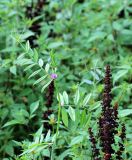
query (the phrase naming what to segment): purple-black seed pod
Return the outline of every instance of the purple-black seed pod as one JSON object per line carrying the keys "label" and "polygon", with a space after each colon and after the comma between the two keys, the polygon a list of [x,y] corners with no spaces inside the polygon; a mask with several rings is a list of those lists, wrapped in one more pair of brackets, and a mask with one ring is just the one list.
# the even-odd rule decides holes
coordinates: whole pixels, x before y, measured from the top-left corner
{"label": "purple-black seed pod", "polygon": [[[53,112],[53,110],[48,109],[52,107],[54,92],[54,79],[50,84],[47,91],[46,96],[46,106],[48,110],[44,112],[43,118],[44,120],[48,120],[48,118]],[[52,130],[52,126],[47,122],[45,124],[44,122],[44,127],[47,131],[48,129]]]}
{"label": "purple-black seed pod", "polygon": [[92,151],[94,160],[100,160],[100,159],[99,148],[98,150],[96,144],[97,146],[96,142],[97,143],[91,128],[90,129],[89,127],[88,132],[89,130],[90,140],[92,144]]}
{"label": "purple-black seed pod", "polygon": [[[111,91],[112,87],[111,78],[111,72],[110,67],[108,64],[106,67],[104,82],[104,90],[102,104],[102,112],[98,122],[99,128],[99,134],[98,134],[100,142],[100,148],[103,153],[103,160],[112,160],[112,154],[114,154],[115,152],[112,147],[113,144],[115,143],[114,138],[115,134],[119,133],[118,132],[119,121],[118,114],[118,105],[116,102],[113,108],[111,104],[112,100],[112,96]],[[125,126],[123,123],[120,137],[122,141],[122,143],[119,143],[119,149],[116,153],[116,158],[118,160],[123,160],[122,158],[122,154],[124,150],[124,146],[123,143],[126,137],[125,130],[126,132]],[[92,144],[93,153],[93,157],[94,159],[98,157],[95,156],[97,155],[95,151],[96,149],[96,141],[91,130],[89,128],[90,140]]]}
{"label": "purple-black seed pod", "polygon": [[126,137],[126,129],[125,124],[122,124],[122,129],[120,137],[122,141],[123,143]]}
{"label": "purple-black seed pod", "polygon": [[52,106],[54,93],[54,88],[55,90],[54,83],[54,79],[50,84],[48,88],[48,90],[46,96],[46,107],[49,108]]}
{"label": "purple-black seed pod", "polygon": [[104,153],[104,158],[105,160],[109,159],[110,160],[111,158],[111,156],[114,152],[113,148],[112,150],[112,145],[114,142],[115,127],[116,121],[116,117],[115,119],[113,110],[114,111],[111,105],[112,98],[111,91],[112,86],[111,81],[111,72],[109,64],[108,66],[107,64],[106,69],[104,81],[105,86],[104,87],[103,99],[102,108],[102,112],[101,116],[99,120],[99,133],[100,139],[102,150]]}

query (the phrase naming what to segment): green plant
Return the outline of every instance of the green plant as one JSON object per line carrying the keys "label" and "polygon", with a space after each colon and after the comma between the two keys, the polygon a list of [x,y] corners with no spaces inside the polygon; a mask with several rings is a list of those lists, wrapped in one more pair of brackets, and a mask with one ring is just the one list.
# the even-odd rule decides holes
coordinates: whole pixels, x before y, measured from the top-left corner
{"label": "green plant", "polygon": [[[93,133],[97,133],[97,125],[94,121],[99,118],[101,111],[101,103],[100,101],[103,89],[102,81],[104,77],[104,71],[103,69],[106,64],[110,64],[112,69],[113,88],[111,93],[114,95],[113,102],[120,101],[118,114],[126,126],[126,133],[127,143],[125,143],[125,152],[128,160],[131,160],[131,125],[130,121],[132,112],[131,97],[132,83],[131,85],[132,64],[131,47],[132,43],[131,38],[131,1],[126,1],[120,0],[116,1],[98,0],[85,1],[77,0],[61,0],[63,1],[54,0],[47,1],[39,0],[26,0],[22,1],[14,0],[0,0],[0,81],[0,158],[5,160],[10,159],[24,160],[49,158],[60,160],[65,159],[80,160],[91,159],[92,153],[87,128],[91,125]],[[54,82],[55,87],[52,106],[50,108],[53,113],[44,118],[44,112],[48,112],[47,103],[47,93],[50,85]],[[42,141],[35,142],[36,133],[43,125],[43,130],[41,136],[50,132],[50,140],[45,145],[45,136]],[[24,152],[31,149],[35,143],[38,145],[34,148],[38,151],[34,154],[31,153],[20,155]],[[31,17],[26,15],[28,6],[35,14]],[[53,130],[49,131],[44,128],[44,124],[51,125]],[[57,74],[57,77],[54,81],[51,77],[52,74]],[[33,47],[31,40],[32,36],[35,38]],[[41,147],[45,147],[45,153],[42,153]],[[37,26],[37,30],[32,27]],[[34,6],[31,8],[31,3]]]}

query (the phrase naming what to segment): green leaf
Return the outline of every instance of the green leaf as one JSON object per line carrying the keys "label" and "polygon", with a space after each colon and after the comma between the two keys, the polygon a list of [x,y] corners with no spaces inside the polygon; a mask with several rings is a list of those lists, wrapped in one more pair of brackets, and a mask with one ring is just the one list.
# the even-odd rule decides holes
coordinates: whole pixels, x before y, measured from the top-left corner
{"label": "green leaf", "polygon": [[42,93],[44,91],[47,86],[48,88],[48,85],[53,81],[51,80],[43,86],[41,90]]}
{"label": "green leaf", "polygon": [[62,42],[53,42],[49,44],[48,48],[53,49],[53,48],[57,48],[65,44]]}
{"label": "green leaf", "polygon": [[17,124],[24,124],[17,120],[12,120],[8,122],[2,127],[5,127]]}
{"label": "green leaf", "polygon": [[122,30],[122,26],[119,22],[115,21],[114,23],[113,21],[113,29],[118,30],[116,31],[121,31]]}
{"label": "green leaf", "polygon": [[40,78],[36,81],[35,81],[33,85],[35,85],[39,83],[45,79],[48,75],[44,75],[44,76]]}
{"label": "green leaf", "polygon": [[11,68],[10,66],[10,72],[14,74],[15,76],[16,74],[16,66],[12,66]]}
{"label": "green leaf", "polygon": [[92,71],[89,73],[91,73],[93,77],[97,80],[101,80],[100,79],[97,73],[96,73]]}
{"label": "green leaf", "polygon": [[64,100],[62,95],[60,94],[62,93],[59,93],[59,97],[60,105],[63,106],[64,106]]}
{"label": "green leaf", "polygon": [[24,65],[22,66],[27,65],[33,64],[33,61],[30,59],[25,59],[27,58],[23,59],[22,59],[18,61],[19,65]]}
{"label": "green leaf", "polygon": [[90,124],[91,118],[91,113],[89,113],[86,124],[85,123],[85,128],[88,128]]}
{"label": "green leaf", "polygon": [[122,110],[119,110],[119,117],[125,117],[132,114],[132,109],[126,109]]}
{"label": "green leaf", "polygon": [[65,109],[65,108],[62,107],[62,111],[61,109],[62,113],[62,120],[65,126],[68,127],[68,115]]}
{"label": "green leaf", "polygon": [[37,70],[31,74],[28,78],[30,78],[38,74],[41,70],[40,68],[39,70]]}
{"label": "green leaf", "polygon": [[65,157],[67,157],[67,155],[71,154],[71,149],[68,149],[66,150],[62,153],[61,154],[58,158],[58,160],[64,160]]}
{"label": "green leaf", "polygon": [[14,149],[12,143],[13,142],[8,142],[5,148],[5,152],[12,157],[14,154]]}
{"label": "green leaf", "polygon": [[36,63],[38,60],[38,53],[36,49],[34,49],[34,53],[33,58]]}
{"label": "green leaf", "polygon": [[68,105],[69,101],[68,95],[66,91],[64,91],[63,94],[63,98],[66,104]]}
{"label": "green leaf", "polygon": [[75,120],[75,110],[70,106],[69,105],[68,112],[70,117],[74,122]]}
{"label": "green leaf", "polygon": [[50,140],[51,132],[49,129],[48,131],[45,138],[45,142],[48,142]]}
{"label": "green leaf", "polygon": [[19,146],[23,145],[22,144],[22,143],[14,140],[11,141],[16,145]]}
{"label": "green leaf", "polygon": [[45,67],[45,71],[48,73],[50,66],[50,64],[48,62]]}
{"label": "green leaf", "polygon": [[42,59],[40,58],[38,62],[39,66],[42,67],[44,63]]}
{"label": "green leaf", "polygon": [[80,97],[80,95],[79,88],[78,88],[75,94],[74,103],[76,106],[78,104]]}
{"label": "green leaf", "polygon": [[19,59],[23,59],[25,57],[25,53],[21,54],[17,57],[18,61]]}
{"label": "green leaf", "polygon": [[83,110],[81,115],[80,124],[81,125],[83,125],[85,123],[86,119],[86,112],[87,111]]}
{"label": "green leaf", "polygon": [[88,40],[89,43],[94,41],[98,39],[99,39],[99,40],[104,38],[106,35],[106,33],[105,32],[97,31],[95,32],[94,32]]}
{"label": "green leaf", "polygon": [[114,83],[120,78],[126,74],[127,74],[128,70],[121,70],[117,72],[114,76],[113,83]]}
{"label": "green leaf", "polygon": [[27,41],[26,46],[26,52],[28,52],[30,48],[30,44],[29,41]]}
{"label": "green leaf", "polygon": [[34,63],[30,65],[25,68],[24,71],[26,71],[30,69],[36,65],[36,63]]}
{"label": "green leaf", "polygon": [[33,35],[34,35],[34,33],[30,31],[29,31],[25,32],[25,33],[21,35],[21,39],[24,40]]}
{"label": "green leaf", "polygon": [[99,101],[95,103],[90,107],[90,111],[92,111],[100,107],[101,107],[101,102]]}
{"label": "green leaf", "polygon": [[30,106],[30,113],[32,114],[38,109],[39,105],[39,101],[35,101],[37,102],[33,102]]}
{"label": "green leaf", "polygon": [[43,149],[42,154],[43,156],[50,157],[50,153],[49,149]]}
{"label": "green leaf", "polygon": [[110,33],[107,37],[108,40],[114,42],[114,36],[111,34]]}
{"label": "green leaf", "polygon": [[83,140],[83,136],[81,135],[79,136],[78,136],[72,139],[72,140],[69,146],[74,146],[72,145],[80,144]]}
{"label": "green leaf", "polygon": [[93,85],[94,83],[94,82],[90,80],[84,79],[81,84],[86,83],[90,85]]}
{"label": "green leaf", "polygon": [[90,99],[91,95],[92,94],[88,94],[84,99],[83,102],[83,106],[86,106]]}
{"label": "green leaf", "polygon": [[42,125],[35,134],[35,137],[40,137],[42,133],[43,129],[43,125]]}

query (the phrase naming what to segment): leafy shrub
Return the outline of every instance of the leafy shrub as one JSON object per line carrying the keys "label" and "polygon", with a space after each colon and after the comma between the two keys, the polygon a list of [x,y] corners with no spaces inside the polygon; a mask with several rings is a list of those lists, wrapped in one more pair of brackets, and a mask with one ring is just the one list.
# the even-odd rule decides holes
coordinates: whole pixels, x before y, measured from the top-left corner
{"label": "leafy shrub", "polygon": [[[131,83],[132,65],[131,47],[132,43],[131,38],[131,2],[120,0],[116,1],[98,0],[89,1],[71,0],[56,1],[32,0],[19,1],[1,0],[0,3],[0,62],[0,140],[0,159],[14,159],[18,160],[43,159],[55,159],[59,160],[66,159],[70,160],[91,159],[92,155],[91,145],[89,139],[88,129],[91,125],[94,133],[97,133],[97,125],[94,121],[100,117],[101,109],[101,97],[103,89],[102,81],[104,77],[104,65],[110,64],[112,71],[113,86],[112,93],[114,97],[112,103],[119,102],[119,117],[126,126],[126,142],[124,143],[126,159],[131,159],[131,125],[130,120],[132,112],[131,97],[131,91],[132,87]],[[50,88],[50,84],[54,82],[54,94]],[[27,11],[31,11],[33,15],[31,17],[27,15]],[[47,104],[51,101],[53,102],[49,110]],[[56,74],[57,78],[53,79],[51,74]],[[45,129],[46,124],[51,130]],[[48,110],[53,111],[48,114]]]}

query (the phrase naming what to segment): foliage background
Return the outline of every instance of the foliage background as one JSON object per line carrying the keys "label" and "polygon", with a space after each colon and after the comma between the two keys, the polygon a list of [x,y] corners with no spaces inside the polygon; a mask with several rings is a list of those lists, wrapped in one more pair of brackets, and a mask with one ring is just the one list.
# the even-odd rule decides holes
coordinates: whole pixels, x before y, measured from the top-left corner
{"label": "foliage background", "polygon": [[[38,47],[36,49],[39,61],[42,60],[44,64],[50,63],[51,53],[54,55],[57,68],[57,73],[56,86],[59,92],[67,91],[69,98],[70,104],[72,104],[74,95],[77,92],[79,84],[80,96],[79,103],[72,108],[77,120],[73,121],[68,113],[69,111],[67,106],[64,107],[63,115],[61,119],[60,131],[56,144],[53,149],[53,155],[56,160],[67,158],[77,160],[91,158],[91,153],[87,130],[89,126],[93,126],[94,131],[96,134],[96,121],[101,109],[100,106],[103,87],[104,66],[109,63],[112,69],[113,86],[113,103],[118,101],[119,105],[119,115],[121,119],[126,125],[127,140],[125,144],[126,154],[125,159],[131,159],[130,153],[132,152],[131,130],[132,98],[131,90],[132,88],[132,52],[132,21],[131,17],[132,13],[132,0],[84,0],[61,0],[50,0],[48,4],[44,5],[43,10],[39,18],[41,19],[41,34],[37,38]],[[0,3],[0,87],[0,159],[8,160],[9,159],[38,159],[41,151],[43,156],[48,155],[51,150],[50,143],[45,149],[41,149],[34,153],[28,149],[33,141],[33,136],[42,125],[43,121],[43,114],[46,109],[45,105],[46,101],[45,97],[46,89],[42,94],[40,85],[33,85],[39,77],[43,77],[43,71],[30,79],[27,78],[38,69],[37,66],[25,72],[22,65],[23,61],[18,61],[18,57],[25,52],[24,48],[28,47],[27,38],[34,34],[29,28],[32,24],[36,17],[32,20],[27,18],[25,15],[26,6],[31,4],[31,0],[1,0]],[[57,119],[58,103],[55,94],[53,107],[55,119],[54,129],[57,125]],[[88,105],[82,108],[83,96],[90,94]],[[24,151],[28,151],[22,157],[17,157]],[[30,59],[35,58],[29,54]],[[53,139],[54,132],[50,135]],[[84,120],[81,119],[83,114]],[[66,122],[69,126],[65,126]],[[33,112],[32,107],[35,108]],[[41,131],[39,131],[41,136]]]}

